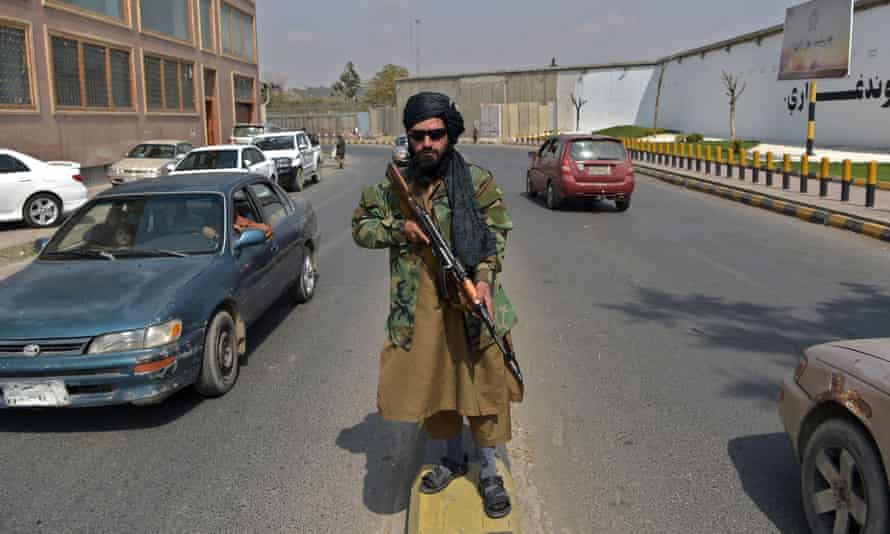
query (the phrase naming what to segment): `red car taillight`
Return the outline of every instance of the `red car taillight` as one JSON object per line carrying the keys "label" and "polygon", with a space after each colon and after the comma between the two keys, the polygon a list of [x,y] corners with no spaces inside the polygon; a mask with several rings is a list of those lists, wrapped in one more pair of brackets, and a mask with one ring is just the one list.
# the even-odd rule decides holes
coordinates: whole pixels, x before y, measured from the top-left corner
{"label": "red car taillight", "polygon": [[83,179],[81,175],[79,174],[74,174],[73,176],[72,174],[72,179],[78,182],[83,183]]}
{"label": "red car taillight", "polygon": [[574,172],[572,167],[574,163],[570,156],[566,155],[562,161],[561,166],[561,174],[563,179],[574,179]]}

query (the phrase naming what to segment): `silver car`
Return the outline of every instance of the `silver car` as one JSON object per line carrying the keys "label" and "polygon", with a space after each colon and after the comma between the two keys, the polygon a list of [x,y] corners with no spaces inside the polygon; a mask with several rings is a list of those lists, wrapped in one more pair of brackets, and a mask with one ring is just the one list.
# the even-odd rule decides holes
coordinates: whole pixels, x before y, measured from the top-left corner
{"label": "silver car", "polygon": [[395,139],[392,151],[392,161],[398,165],[407,165],[410,158],[408,147],[408,140],[407,135],[403,134]]}
{"label": "silver car", "polygon": [[159,177],[167,174],[173,170],[178,162],[182,160],[194,147],[191,142],[180,140],[150,140],[137,145],[126,154],[124,158],[111,165],[108,172],[108,179],[114,185]]}

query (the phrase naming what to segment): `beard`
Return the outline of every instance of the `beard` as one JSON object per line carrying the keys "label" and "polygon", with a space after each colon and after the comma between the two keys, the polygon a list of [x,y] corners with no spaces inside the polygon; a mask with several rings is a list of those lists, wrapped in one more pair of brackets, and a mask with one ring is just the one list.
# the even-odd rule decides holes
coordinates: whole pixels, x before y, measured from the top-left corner
{"label": "beard", "polygon": [[411,168],[416,181],[421,185],[427,185],[437,178],[443,176],[447,162],[452,150],[449,142],[442,153],[433,149],[426,149],[416,152],[409,146],[409,152],[411,156]]}

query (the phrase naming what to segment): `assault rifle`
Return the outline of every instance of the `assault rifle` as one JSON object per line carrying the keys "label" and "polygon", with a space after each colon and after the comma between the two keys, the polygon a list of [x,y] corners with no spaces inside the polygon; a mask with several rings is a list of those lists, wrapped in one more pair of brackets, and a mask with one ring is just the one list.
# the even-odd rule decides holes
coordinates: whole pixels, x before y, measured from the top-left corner
{"label": "assault rifle", "polygon": [[439,260],[442,267],[451,277],[474,312],[479,316],[504,357],[505,364],[518,383],[521,389],[524,389],[524,379],[514,352],[506,339],[498,336],[495,324],[487,308],[479,297],[474,284],[465,267],[455,255],[437,227],[429,213],[420,205],[412,194],[407,183],[395,164],[389,163],[387,170],[387,177],[393,185],[401,198],[403,206],[407,207],[413,217],[424,233],[429,238],[432,251]]}

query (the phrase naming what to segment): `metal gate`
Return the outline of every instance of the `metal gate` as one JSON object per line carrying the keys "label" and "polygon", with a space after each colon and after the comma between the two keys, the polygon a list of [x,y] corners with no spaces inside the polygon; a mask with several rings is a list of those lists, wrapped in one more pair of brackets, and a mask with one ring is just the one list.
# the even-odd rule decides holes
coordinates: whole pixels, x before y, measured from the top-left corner
{"label": "metal gate", "polygon": [[499,139],[501,134],[500,104],[481,104],[480,138],[489,139]]}

